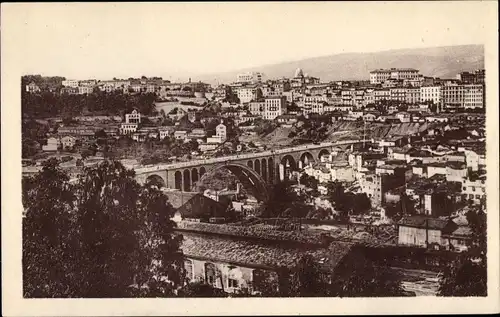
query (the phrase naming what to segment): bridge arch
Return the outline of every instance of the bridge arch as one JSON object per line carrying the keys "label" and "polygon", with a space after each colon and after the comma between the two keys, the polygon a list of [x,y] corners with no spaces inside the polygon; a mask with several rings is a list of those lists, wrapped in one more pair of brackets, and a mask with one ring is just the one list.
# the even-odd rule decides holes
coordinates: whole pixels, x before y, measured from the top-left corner
{"label": "bridge arch", "polygon": [[262,201],[267,201],[269,198],[269,193],[268,188],[264,179],[254,170],[247,165],[236,163],[230,163],[223,165],[217,165],[204,174],[207,175],[211,174],[219,169],[225,169],[227,170],[237,177],[238,181],[243,185],[245,189],[249,190],[257,200]]}
{"label": "bridge arch", "polygon": [[149,175],[146,179],[145,184],[155,186],[159,188],[161,188],[166,187],[166,183],[164,179],[160,176],[156,174],[152,174],[154,175]]}
{"label": "bridge arch", "polygon": [[182,190],[182,173],[180,171],[176,171],[175,174],[174,179],[175,177],[175,189]]}
{"label": "bridge arch", "polygon": [[265,158],[262,158],[261,163],[261,175],[264,180],[264,181],[268,181],[268,174],[267,172],[268,168],[267,164],[268,164]]}
{"label": "bridge arch", "polygon": [[302,153],[300,157],[300,162],[302,163],[302,167],[304,167],[310,164],[311,163],[315,162],[315,158],[314,157],[311,153],[306,151],[307,152]]}
{"label": "bridge arch", "polygon": [[324,149],[320,150],[320,151],[318,155],[318,159],[321,160],[321,157],[324,155],[330,155],[330,151],[327,150],[327,149]]}
{"label": "bridge arch", "polygon": [[185,169],[183,172],[183,191],[187,192],[191,191],[191,174],[189,169]]}
{"label": "bridge arch", "polygon": [[257,173],[257,174],[261,175],[261,167],[260,160],[258,159],[256,159],[254,163],[254,169]]}
{"label": "bridge arch", "polygon": [[274,181],[275,177],[275,165],[274,160],[272,157],[268,159],[268,179],[272,182]]}
{"label": "bridge arch", "polygon": [[[280,178],[285,179],[290,179],[291,172],[297,170],[297,164],[295,159],[292,155],[288,154],[284,156],[283,156],[280,161],[280,166],[283,166],[283,173],[280,177]],[[281,170],[280,173],[281,174]]]}
{"label": "bridge arch", "polygon": [[206,171],[205,167],[201,166],[203,167],[200,167],[199,172],[199,179],[201,179],[201,178],[206,172]]}
{"label": "bridge arch", "polygon": [[194,167],[191,171],[191,183],[193,186],[198,182],[199,178],[199,174],[197,169],[195,168]]}
{"label": "bridge arch", "polygon": [[252,162],[251,160],[247,162],[247,166],[251,169],[255,168],[254,167],[253,160]]}

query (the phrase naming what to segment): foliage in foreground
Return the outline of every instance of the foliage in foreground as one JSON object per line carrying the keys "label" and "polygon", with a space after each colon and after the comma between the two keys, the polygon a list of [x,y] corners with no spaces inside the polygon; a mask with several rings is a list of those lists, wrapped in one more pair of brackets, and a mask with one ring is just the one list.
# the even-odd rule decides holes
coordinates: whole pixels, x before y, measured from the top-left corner
{"label": "foliage in foreground", "polygon": [[70,184],[68,176],[58,168],[56,161],[49,161],[36,176],[23,179],[23,203],[26,215],[23,221],[23,297],[114,297],[171,296],[183,282],[184,272],[182,254],[179,248],[182,238],[173,232],[175,224],[170,219],[173,215],[173,209],[168,203],[166,197],[156,188],[139,185],[135,180],[133,171],[125,169],[120,163],[107,161],[95,168],[86,168],[76,184]]}

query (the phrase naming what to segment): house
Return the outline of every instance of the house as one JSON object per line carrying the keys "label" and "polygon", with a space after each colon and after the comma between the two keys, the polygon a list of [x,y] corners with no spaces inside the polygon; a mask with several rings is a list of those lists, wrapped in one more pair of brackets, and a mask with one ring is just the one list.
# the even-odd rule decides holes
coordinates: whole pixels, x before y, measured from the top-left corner
{"label": "house", "polygon": [[130,114],[126,114],[125,117],[125,123],[132,124],[140,124],[141,122],[141,115],[138,111],[134,109]]}
{"label": "house", "polygon": [[401,123],[407,123],[411,122],[411,114],[410,114],[407,112],[400,112],[395,115],[399,119]]}
{"label": "house", "polygon": [[61,141],[57,138],[53,137],[51,137],[47,139],[47,144],[42,146],[42,150],[45,151],[49,152],[50,151],[57,151],[61,145]]}
{"label": "house", "polygon": [[120,126],[120,134],[124,135],[128,135],[136,132],[138,128],[138,124],[136,123],[122,123]]}
{"label": "house", "polygon": [[279,283],[277,271],[281,268],[293,269],[304,255],[310,256],[317,262],[323,276],[328,283],[335,278],[349,277],[353,262],[359,259],[362,255],[352,243],[322,240],[318,234],[318,240],[312,248],[303,243],[291,243],[287,240],[280,240],[274,236],[270,230],[260,230],[258,236],[243,227],[237,228],[244,234],[239,234],[232,230],[228,230],[226,225],[199,223],[195,224],[187,223],[181,223],[178,229],[184,236],[181,249],[185,257],[185,266],[189,281],[203,281],[226,292],[231,293],[244,289],[254,294],[260,292],[264,287],[277,290],[281,287],[286,287],[284,283]]}
{"label": "house", "polygon": [[285,114],[281,115],[276,118],[277,122],[281,124],[282,125],[291,125],[297,122],[297,116],[288,114]]}
{"label": "house", "polygon": [[245,289],[252,293],[260,293],[264,288],[277,290],[285,285],[278,282],[278,269],[284,267],[293,268],[302,255],[309,254],[320,263],[322,269],[333,275],[336,270],[346,272],[349,267],[348,263],[352,260],[354,250],[351,245],[343,242],[332,242],[331,247],[307,252],[303,251],[298,247],[287,248],[284,244],[276,244],[264,243],[247,239],[232,239],[222,235],[212,235],[183,232],[184,239],[181,248],[186,259],[185,264],[188,280],[193,281],[203,281],[228,293],[232,293]]}
{"label": "house", "polygon": [[451,233],[459,227],[450,219],[443,219],[420,215],[404,217],[398,224],[398,244],[428,248],[439,248],[443,245],[442,234]]}
{"label": "house", "polygon": [[212,151],[216,149],[220,146],[220,143],[208,142],[202,142],[204,143],[200,143],[198,148],[201,152],[205,152]]}
{"label": "house", "polygon": [[206,132],[204,129],[200,128],[196,128],[192,130],[187,135],[188,140],[189,139],[200,140],[205,138],[206,136]]}
{"label": "house", "polygon": [[211,218],[222,218],[226,217],[227,205],[210,198],[200,193],[197,193],[188,200],[181,206],[177,208],[177,211],[180,215],[183,220],[188,219],[199,219],[200,222],[209,222]]}
{"label": "house", "polygon": [[365,113],[367,114],[363,115],[363,120],[366,122],[374,122],[376,119],[377,117],[378,116],[372,113]]}
{"label": "house", "polygon": [[222,120],[220,124],[216,126],[216,137],[220,138],[222,141],[223,143],[227,138],[227,128],[223,123],[223,121]]}
{"label": "house", "polygon": [[69,148],[73,148],[74,144],[75,146],[76,138],[72,136],[65,136],[61,138],[61,141],[63,149]]}
{"label": "house", "polygon": [[159,137],[162,141],[165,137],[172,135],[173,135],[174,131],[174,127],[172,126],[161,126],[163,127],[159,127],[158,131],[159,133]]}
{"label": "house", "polygon": [[174,132],[174,138],[178,140],[186,140],[187,136],[187,131],[183,130],[178,130]]}
{"label": "house", "polygon": [[471,201],[475,204],[480,204],[486,197],[486,174],[482,171],[480,172],[471,172],[467,177],[462,180],[462,190],[461,192],[464,198],[465,199]]}
{"label": "house", "polygon": [[40,87],[33,82],[32,82],[26,86],[26,92],[32,93],[36,93],[41,91]]}

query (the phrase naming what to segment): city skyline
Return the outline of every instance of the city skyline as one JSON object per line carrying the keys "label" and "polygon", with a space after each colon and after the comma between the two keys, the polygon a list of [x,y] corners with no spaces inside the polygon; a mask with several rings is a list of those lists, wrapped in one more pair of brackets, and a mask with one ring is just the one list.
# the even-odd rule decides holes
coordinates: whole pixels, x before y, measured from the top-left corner
{"label": "city skyline", "polygon": [[[115,77],[146,76],[162,76],[166,79],[177,79],[217,72],[227,72],[266,65],[334,54],[385,51],[389,48],[398,49],[433,47],[485,43],[484,25],[462,23],[463,19],[484,15],[487,7],[471,3],[427,3],[416,6],[411,3],[391,4],[391,11],[383,11],[383,3],[300,3],[229,3],[222,6],[218,3],[196,4],[138,4],[130,3],[117,6],[110,4],[39,4],[28,7],[21,5],[5,7],[17,16],[16,35],[24,39],[19,57],[25,61],[23,69],[24,74],[60,75],[77,79],[90,78],[103,79]],[[402,23],[406,25],[404,29],[392,27]],[[392,21],[385,24],[379,21]],[[409,16],[407,12],[416,13]]]}

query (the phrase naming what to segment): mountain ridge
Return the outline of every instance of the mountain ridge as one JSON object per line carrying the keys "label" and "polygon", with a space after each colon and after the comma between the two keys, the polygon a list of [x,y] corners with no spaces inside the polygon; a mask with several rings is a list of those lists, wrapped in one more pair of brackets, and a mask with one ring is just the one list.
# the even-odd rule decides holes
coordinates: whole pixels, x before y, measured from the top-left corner
{"label": "mountain ridge", "polygon": [[193,75],[193,80],[200,80],[209,83],[227,83],[235,81],[237,73],[253,71],[259,71],[264,73],[265,79],[269,79],[285,77],[292,77],[297,68],[302,68],[304,72],[312,76],[320,78],[323,83],[335,80],[368,80],[370,71],[379,68],[407,67],[419,69],[421,74],[428,76],[446,78],[454,78],[460,71],[471,71],[475,69],[484,68],[484,45],[473,45],[462,45],[407,49],[407,48],[364,53],[356,52],[352,53],[348,52],[301,59],[247,68],[226,72]]}

